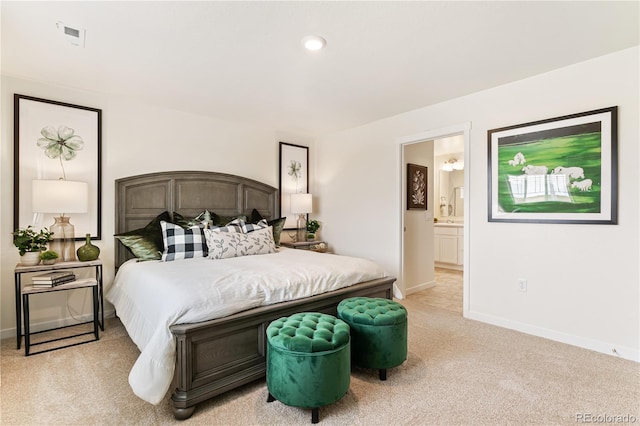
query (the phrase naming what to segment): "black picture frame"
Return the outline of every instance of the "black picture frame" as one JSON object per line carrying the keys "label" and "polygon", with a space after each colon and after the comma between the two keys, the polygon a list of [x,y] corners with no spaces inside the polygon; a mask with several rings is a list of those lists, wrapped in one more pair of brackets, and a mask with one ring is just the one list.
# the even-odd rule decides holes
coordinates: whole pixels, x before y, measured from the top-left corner
{"label": "black picture frame", "polygon": [[427,210],[427,205],[428,190],[427,185],[427,167],[415,164],[409,163],[407,165],[407,179],[406,183],[407,191],[407,210]]}
{"label": "black picture frame", "polygon": [[617,106],[489,130],[488,135],[488,221],[495,222],[586,224],[617,224],[618,202],[618,151]]}
{"label": "black picture frame", "polygon": [[[279,142],[279,183],[280,211],[281,217],[287,217],[283,229],[290,230],[297,228],[297,218],[291,211],[290,195],[293,193],[308,193],[309,171],[309,147],[283,142]],[[308,220],[308,213],[306,219]]]}
{"label": "black picture frame", "polygon": [[[61,172],[66,179],[83,181],[89,183],[89,207],[87,213],[74,213],[72,218],[75,229],[75,241],[84,241],[89,233],[92,240],[101,240],[101,188],[102,109],[94,108],[18,94],[14,95],[14,229],[23,228],[31,225],[37,228],[48,227],[53,223],[54,214],[33,214],[31,207],[31,181],[35,179],[59,179]],[[72,161],[66,161],[61,158],[53,159],[44,155],[45,148],[37,145],[38,139],[43,138],[42,131],[47,125],[57,130],[63,125],[82,137],[83,147]]]}

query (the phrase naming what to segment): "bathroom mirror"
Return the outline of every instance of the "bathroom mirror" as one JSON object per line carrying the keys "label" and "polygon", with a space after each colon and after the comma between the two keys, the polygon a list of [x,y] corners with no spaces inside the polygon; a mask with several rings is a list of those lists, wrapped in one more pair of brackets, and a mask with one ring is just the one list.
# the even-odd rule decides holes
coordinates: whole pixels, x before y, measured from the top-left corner
{"label": "bathroom mirror", "polygon": [[450,172],[441,170],[439,174],[440,182],[440,198],[436,201],[436,205],[439,209],[440,217],[444,217],[451,216],[460,218],[464,216],[464,170],[454,170]]}

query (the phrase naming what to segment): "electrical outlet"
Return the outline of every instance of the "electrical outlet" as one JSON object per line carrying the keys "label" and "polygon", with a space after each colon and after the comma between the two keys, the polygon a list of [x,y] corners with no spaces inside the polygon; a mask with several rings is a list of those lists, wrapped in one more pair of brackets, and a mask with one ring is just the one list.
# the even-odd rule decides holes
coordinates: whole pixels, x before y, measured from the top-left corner
{"label": "electrical outlet", "polygon": [[518,287],[521,292],[526,292],[527,290],[527,280],[522,278],[518,279]]}

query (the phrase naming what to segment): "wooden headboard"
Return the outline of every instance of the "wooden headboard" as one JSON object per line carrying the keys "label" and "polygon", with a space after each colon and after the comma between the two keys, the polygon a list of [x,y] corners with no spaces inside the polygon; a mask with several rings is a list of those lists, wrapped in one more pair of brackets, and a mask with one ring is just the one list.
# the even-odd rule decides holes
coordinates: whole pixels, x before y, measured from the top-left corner
{"label": "wooden headboard", "polygon": [[[177,212],[186,217],[194,217],[206,209],[221,216],[250,215],[253,208],[257,209],[264,218],[271,219],[279,217],[279,194],[277,189],[271,186],[248,178],[222,173],[199,171],[173,171],[147,174],[118,179],[115,182],[115,230],[116,234],[144,227],[148,223],[163,211]],[[132,256],[120,242],[115,241],[115,264],[116,268]]]}

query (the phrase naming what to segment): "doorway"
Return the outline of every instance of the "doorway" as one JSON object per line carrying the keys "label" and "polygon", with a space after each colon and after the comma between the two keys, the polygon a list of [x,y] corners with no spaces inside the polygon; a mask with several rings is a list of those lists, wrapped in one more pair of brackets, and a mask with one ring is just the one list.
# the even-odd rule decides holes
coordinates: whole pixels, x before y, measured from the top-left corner
{"label": "doorway", "polygon": [[[431,195],[428,202],[426,211],[422,213],[428,228],[425,234],[430,239],[419,260],[431,274],[425,273],[423,283],[415,286],[415,266],[416,260],[415,251],[407,245],[415,237],[406,235],[412,230],[406,228],[409,223],[406,213],[406,172],[407,157],[411,157],[411,151],[415,151],[420,145],[431,146],[432,154],[432,162],[426,166],[431,170],[428,175],[431,182],[435,181],[435,173],[439,173],[440,165],[436,163],[434,152],[434,141],[455,136],[459,137],[462,142],[463,150],[460,154],[461,160],[464,164],[463,173],[463,185],[458,185],[459,189],[452,191],[453,203],[458,202],[459,212],[464,212],[464,216],[468,216],[470,212],[469,162],[468,158],[470,122],[447,128],[406,136],[397,140],[400,151],[400,226],[400,262],[401,267],[399,284],[400,297],[404,298],[413,293],[428,291],[436,285],[435,253],[436,249],[434,235],[435,228],[434,217],[440,216],[440,199],[436,205],[434,198],[434,183],[428,185]],[[470,257],[469,248],[470,221],[462,219],[460,240],[460,268],[462,275],[462,299],[461,306],[463,316],[467,316],[469,303],[469,287],[470,277],[466,266]],[[448,216],[450,221],[454,221],[456,216]],[[452,213],[456,213],[452,203]]]}

